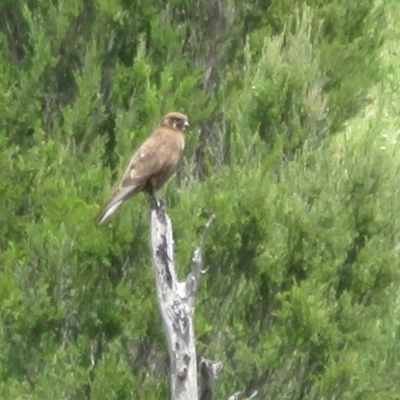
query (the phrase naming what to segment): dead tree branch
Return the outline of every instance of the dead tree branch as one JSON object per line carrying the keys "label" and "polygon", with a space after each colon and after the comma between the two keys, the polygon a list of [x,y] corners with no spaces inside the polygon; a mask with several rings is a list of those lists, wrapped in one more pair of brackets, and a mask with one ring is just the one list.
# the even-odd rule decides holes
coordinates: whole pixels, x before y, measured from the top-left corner
{"label": "dead tree branch", "polygon": [[197,373],[195,340],[193,324],[194,306],[195,297],[201,276],[203,272],[203,257],[204,243],[214,216],[207,222],[200,246],[193,254],[193,270],[184,282],[178,282],[175,267],[172,226],[171,221],[162,205],[156,205],[151,212],[151,244],[153,268],[156,283],[157,299],[163,326],[167,339],[170,361],[171,400],[193,400],[198,399]]}

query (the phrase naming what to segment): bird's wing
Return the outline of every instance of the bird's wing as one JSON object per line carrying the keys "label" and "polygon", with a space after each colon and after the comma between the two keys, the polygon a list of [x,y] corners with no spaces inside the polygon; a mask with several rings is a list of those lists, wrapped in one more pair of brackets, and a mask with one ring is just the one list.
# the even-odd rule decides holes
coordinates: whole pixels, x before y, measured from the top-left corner
{"label": "bird's wing", "polygon": [[135,186],[140,182],[145,183],[154,175],[169,169],[177,163],[182,153],[184,144],[183,134],[167,128],[161,127],[154,131],[152,135],[142,144],[132,158],[123,176],[120,187],[122,189],[126,187]]}
{"label": "bird's wing", "polygon": [[163,157],[164,150],[168,145],[168,140],[160,133],[166,129],[159,128],[141,145],[132,158],[122,178],[120,186],[121,189],[132,185],[135,186],[139,182],[146,182],[151,176],[162,168],[164,162]]}
{"label": "bird's wing", "polygon": [[179,143],[174,132],[167,128],[157,128],[152,134],[139,148],[133,156],[125,172],[119,186],[101,212],[98,217],[99,222],[101,223],[114,213],[121,203],[135,194],[141,191],[151,177],[164,169],[169,169],[175,158],[170,154],[175,154],[179,148]]}

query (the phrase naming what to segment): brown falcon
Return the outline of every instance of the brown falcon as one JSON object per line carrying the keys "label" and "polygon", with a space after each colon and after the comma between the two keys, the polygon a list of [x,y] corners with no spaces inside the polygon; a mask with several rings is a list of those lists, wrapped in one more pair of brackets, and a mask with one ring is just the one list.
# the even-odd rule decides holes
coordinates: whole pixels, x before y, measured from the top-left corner
{"label": "brown falcon", "polygon": [[153,197],[156,191],[163,186],[174,171],[181,157],[185,144],[184,131],[189,125],[188,119],[186,115],[176,112],[170,112],[163,117],[160,125],[137,150],[133,156],[122,178],[121,183],[99,214],[97,218],[99,223],[106,221],[117,209],[123,202],[139,192],[144,192]]}

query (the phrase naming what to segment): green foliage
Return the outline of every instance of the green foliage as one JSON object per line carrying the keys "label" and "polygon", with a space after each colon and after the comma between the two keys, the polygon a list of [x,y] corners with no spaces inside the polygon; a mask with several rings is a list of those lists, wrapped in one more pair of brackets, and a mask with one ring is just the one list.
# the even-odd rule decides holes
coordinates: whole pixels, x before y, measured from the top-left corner
{"label": "green foliage", "polygon": [[[351,380],[362,381],[371,370],[369,364],[375,364],[376,348],[372,357],[367,350],[380,335],[377,325],[384,322],[388,304],[395,301],[399,276],[397,265],[399,226],[395,217],[398,212],[398,191],[390,182],[395,161],[368,136],[363,143],[346,143],[346,148],[341,149],[335,144],[300,157],[282,169],[279,178],[273,172],[261,173],[258,168],[249,168],[245,174],[231,169],[215,176],[187,195],[174,220],[186,227],[180,235],[187,241],[192,235],[193,226],[201,226],[201,222],[212,209],[220,210],[206,252],[214,270],[208,282],[198,309],[216,310],[207,312],[206,322],[199,316],[198,333],[201,340],[213,342],[209,356],[221,358],[232,367],[227,382],[237,382],[239,370],[249,383],[258,375],[265,385],[263,393],[268,398],[297,398],[300,388],[310,398],[328,398],[336,394],[341,381],[339,393],[358,391],[364,396],[372,389],[367,386],[363,389]],[[383,386],[373,388],[375,396],[382,397],[386,390]],[[391,345],[381,342],[383,353]],[[220,394],[229,390],[227,385]],[[390,344],[397,346],[391,337]]]}
{"label": "green foliage", "polygon": [[[146,137],[164,112],[176,109],[189,115],[192,129],[187,138],[186,156],[176,177],[167,186],[164,193],[175,229],[177,258],[181,276],[188,272],[191,251],[198,243],[205,222],[213,212],[217,217],[205,249],[210,269],[202,284],[195,313],[198,353],[224,362],[224,371],[216,386],[217,398],[226,398],[236,390],[259,391],[261,398],[288,399],[355,399],[398,398],[399,306],[398,302],[399,194],[395,180],[399,167],[395,145],[398,120],[386,118],[397,114],[398,74],[393,62],[382,59],[381,44],[397,49],[397,32],[390,17],[399,6],[361,1],[182,1],[167,2],[110,0],[41,2],[2,1],[0,5],[0,192],[3,207],[0,212],[0,399],[155,399],[168,397],[168,364],[165,340],[159,323],[148,249],[148,210],[145,198],[137,196],[121,209],[109,225],[99,228],[92,220],[111,191],[134,148]],[[350,120],[365,107],[366,95],[377,92],[374,120]],[[386,75],[389,86],[375,85]]]}

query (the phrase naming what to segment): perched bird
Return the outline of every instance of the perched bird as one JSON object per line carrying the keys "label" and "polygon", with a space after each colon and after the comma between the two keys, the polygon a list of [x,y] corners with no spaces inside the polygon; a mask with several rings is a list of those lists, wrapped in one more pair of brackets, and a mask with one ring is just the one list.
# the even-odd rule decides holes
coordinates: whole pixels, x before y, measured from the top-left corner
{"label": "perched bird", "polygon": [[183,151],[185,143],[184,133],[185,129],[189,127],[188,116],[177,112],[170,112],[163,117],[160,125],[138,149],[133,156],[122,178],[120,185],[98,215],[97,219],[100,224],[107,220],[117,209],[123,202],[139,192],[144,192],[153,197],[156,191],[160,189],[166,182],[173,172],[179,161]]}

